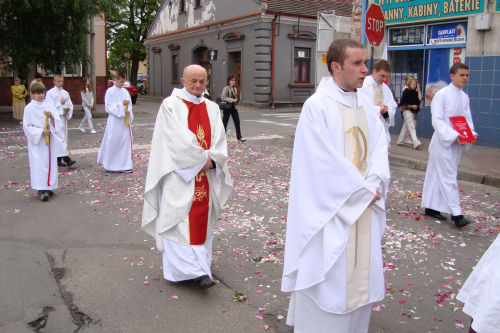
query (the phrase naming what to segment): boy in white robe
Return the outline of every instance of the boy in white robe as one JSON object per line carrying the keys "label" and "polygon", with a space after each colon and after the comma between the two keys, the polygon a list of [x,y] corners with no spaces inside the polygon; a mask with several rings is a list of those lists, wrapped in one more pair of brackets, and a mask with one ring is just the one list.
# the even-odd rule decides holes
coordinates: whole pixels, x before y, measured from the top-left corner
{"label": "boy in white robe", "polygon": [[[227,164],[227,141],[218,105],[202,96],[205,89],[207,74],[203,67],[196,65],[185,67],[182,80],[184,89],[174,89],[171,96],[165,99],[159,109],[153,134],[147,175],[146,180],[142,228],[156,240],[156,247],[163,252],[163,274],[165,279],[172,282],[194,280],[201,289],[209,288],[214,285],[211,272],[212,238],[212,228],[223,207],[232,193],[232,183]],[[193,215],[200,198],[204,200],[205,214],[200,217]],[[207,182],[201,185],[202,180]],[[195,229],[197,225],[201,228]]]}
{"label": "boy in white robe", "polygon": [[[422,199],[422,206],[425,210],[425,215],[442,220],[448,219],[441,212],[450,214],[452,219],[457,227],[463,227],[471,222],[462,216],[457,179],[459,161],[461,157],[463,144],[459,142],[460,135],[453,127],[450,121],[451,116],[464,116],[470,128],[475,135],[469,104],[469,99],[467,95],[462,89],[468,82],[469,70],[465,64],[457,63],[451,66],[450,71],[451,83],[446,87],[438,91],[434,97],[431,104],[432,124],[434,131],[429,148],[429,158],[424,183]],[[465,145],[467,150],[471,147],[470,143]]]}
{"label": "boy in white robe", "polygon": [[130,94],[123,86],[125,79],[122,73],[117,73],[116,78],[112,87],[108,88],[105,94],[105,111],[109,114],[102,142],[98,154],[97,163],[101,164],[106,171],[121,172],[126,172],[131,173],[133,168],[132,158],[133,138],[131,129],[131,125],[134,118],[132,110],[132,106]]}
{"label": "boy in white robe", "polygon": [[58,166],[65,166],[69,167],[77,162],[73,160],[69,157],[68,138],[68,128],[69,130],[68,121],[72,118],[73,110],[73,105],[69,93],[62,88],[64,84],[64,79],[62,75],[56,74],[53,79],[54,87],[48,90],[46,96],[46,100],[52,103],[58,112],[61,120],[61,128],[57,131],[61,133],[58,140],[57,153],[57,160]]}
{"label": "boy in white robe", "polygon": [[385,129],[388,147],[390,147],[390,143],[391,139],[389,131],[389,127],[393,127],[394,123],[395,113],[397,108],[397,104],[394,99],[394,97],[390,89],[385,82],[388,78],[391,71],[391,64],[386,60],[382,59],[376,62],[372,71],[372,75],[366,77],[363,83],[363,87],[358,92],[365,94],[372,103],[377,107],[380,120],[383,122]]}
{"label": "boy in white robe", "polygon": [[58,174],[56,152],[57,144],[56,135],[61,128],[61,122],[57,111],[50,102],[45,101],[45,86],[41,83],[35,82],[30,86],[31,100],[24,110],[23,123],[23,129],[28,141],[28,152],[31,181],[31,187],[38,191],[39,198],[43,201],[47,201],[54,194],[53,190],[58,188]]}
{"label": "boy in white robe", "polygon": [[283,291],[292,293],[287,320],[287,324],[294,326],[294,331],[302,333],[351,332],[367,332],[371,310],[370,304],[384,299],[384,283],[381,241],[385,226],[385,192],[390,176],[386,139],[383,126],[372,102],[355,90],[362,86],[367,70],[366,66],[367,54],[363,45],[353,40],[343,39],[331,43],[327,55],[327,65],[332,77],[324,77],[316,92],[304,104],[296,130],[293,155],[282,287]]}

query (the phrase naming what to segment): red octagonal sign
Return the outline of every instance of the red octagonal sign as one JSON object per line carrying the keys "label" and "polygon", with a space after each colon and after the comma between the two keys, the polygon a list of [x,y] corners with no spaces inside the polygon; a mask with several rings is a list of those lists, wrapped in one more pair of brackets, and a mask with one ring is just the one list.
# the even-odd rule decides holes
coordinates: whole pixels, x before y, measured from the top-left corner
{"label": "red octagonal sign", "polygon": [[365,19],[365,32],[369,42],[373,46],[379,46],[384,36],[385,32],[385,20],[380,6],[376,4],[371,4],[366,14]]}

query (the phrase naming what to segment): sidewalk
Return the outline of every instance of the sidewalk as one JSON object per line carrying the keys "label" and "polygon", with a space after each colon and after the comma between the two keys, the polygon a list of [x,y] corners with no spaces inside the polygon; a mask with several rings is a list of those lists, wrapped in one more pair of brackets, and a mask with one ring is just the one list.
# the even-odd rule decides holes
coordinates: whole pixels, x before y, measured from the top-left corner
{"label": "sidewalk", "polygon": [[[459,165],[458,178],[462,180],[483,184],[496,187],[500,187],[500,149],[481,146],[474,146],[469,150],[463,149],[462,157]],[[430,139],[424,138],[419,138],[424,145],[423,150],[415,150],[411,145],[401,146],[396,145],[398,135],[391,133],[390,164],[402,166],[423,171],[426,170],[428,158],[428,148],[430,143]]]}

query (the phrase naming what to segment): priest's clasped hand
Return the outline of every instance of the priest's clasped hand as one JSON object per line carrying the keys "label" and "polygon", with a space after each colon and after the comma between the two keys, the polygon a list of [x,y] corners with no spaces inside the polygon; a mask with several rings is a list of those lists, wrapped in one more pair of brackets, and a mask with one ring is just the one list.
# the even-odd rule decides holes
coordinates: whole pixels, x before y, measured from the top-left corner
{"label": "priest's clasped hand", "polygon": [[214,163],[212,159],[209,157],[206,163],[202,169],[202,171],[206,171],[212,168],[213,168],[214,165],[212,164]]}
{"label": "priest's clasped hand", "polygon": [[381,199],[381,195],[379,190],[377,187],[376,192],[376,193],[374,197],[369,205],[370,206],[374,205],[376,201],[380,200]]}

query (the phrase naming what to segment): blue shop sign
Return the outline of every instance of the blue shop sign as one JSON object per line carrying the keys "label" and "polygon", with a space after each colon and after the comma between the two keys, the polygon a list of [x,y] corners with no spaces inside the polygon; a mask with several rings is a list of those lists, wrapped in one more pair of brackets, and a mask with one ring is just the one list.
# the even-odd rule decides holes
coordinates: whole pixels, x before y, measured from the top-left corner
{"label": "blue shop sign", "polygon": [[430,36],[428,44],[433,45],[453,44],[457,44],[466,43],[467,29],[467,24],[463,23],[458,23],[435,25],[430,25]]}
{"label": "blue shop sign", "polygon": [[496,0],[496,4],[495,9],[496,11],[500,11],[500,0]]}
{"label": "blue shop sign", "polygon": [[[378,0],[378,3],[381,7],[385,17],[386,25],[390,25],[414,22],[449,19],[452,18],[462,17],[485,12],[485,2],[488,0]],[[500,0],[495,0],[498,9]]]}

